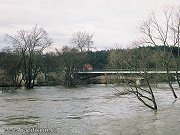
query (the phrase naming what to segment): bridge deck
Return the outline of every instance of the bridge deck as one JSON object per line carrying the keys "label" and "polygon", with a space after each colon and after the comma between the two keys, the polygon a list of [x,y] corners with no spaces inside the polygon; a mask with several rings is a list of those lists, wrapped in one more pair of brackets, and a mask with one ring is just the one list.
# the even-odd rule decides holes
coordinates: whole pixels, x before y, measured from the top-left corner
{"label": "bridge deck", "polygon": [[[78,74],[142,74],[146,72],[143,71],[82,71],[78,72]],[[165,74],[168,72],[166,71],[147,71],[148,74]],[[169,71],[169,73],[174,74],[176,73],[176,71]],[[177,72],[179,73],[180,73],[180,71]]]}

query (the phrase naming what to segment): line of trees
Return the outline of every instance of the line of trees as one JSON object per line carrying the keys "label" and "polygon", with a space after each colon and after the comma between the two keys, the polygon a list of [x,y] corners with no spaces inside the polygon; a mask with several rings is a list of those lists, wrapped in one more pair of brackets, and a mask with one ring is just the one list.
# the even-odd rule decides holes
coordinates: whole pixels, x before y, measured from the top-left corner
{"label": "line of trees", "polygon": [[[101,68],[101,67],[105,68],[105,64],[107,64],[106,58],[104,56],[106,55],[106,51],[102,51],[92,52],[91,50],[93,47],[93,35],[89,33],[85,32],[80,32],[74,33],[71,40],[72,46],[65,46],[60,50],[57,49],[53,52],[49,52],[45,53],[44,50],[51,46],[53,42],[46,31],[42,28],[36,26],[30,30],[19,30],[16,35],[5,35],[5,41],[12,46],[11,47],[7,47],[2,50],[0,54],[0,59],[1,63],[0,68],[3,75],[4,79],[1,79],[1,83],[8,85],[8,83],[14,86],[21,86],[23,82],[28,90],[34,87],[38,74],[42,73],[46,75],[51,72],[60,72],[65,71],[65,86],[70,87],[74,87],[77,83],[75,72],[83,69],[83,65],[88,63],[92,64],[93,67],[97,68]],[[101,63],[99,59],[103,60]]]}

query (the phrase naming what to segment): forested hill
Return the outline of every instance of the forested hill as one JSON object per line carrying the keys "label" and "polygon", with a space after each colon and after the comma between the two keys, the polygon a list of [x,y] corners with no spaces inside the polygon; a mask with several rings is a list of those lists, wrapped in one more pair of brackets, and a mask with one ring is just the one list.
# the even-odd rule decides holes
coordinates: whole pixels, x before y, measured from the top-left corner
{"label": "forested hill", "polygon": [[101,69],[105,69],[107,67],[108,63],[108,59],[110,51],[111,50],[101,50],[103,51],[89,52],[87,53],[88,57],[88,63],[92,65],[93,67],[93,69],[98,69],[96,70]]}
{"label": "forested hill", "polygon": [[[82,69],[83,64],[91,64],[94,70],[98,70],[110,68],[125,68],[124,65],[120,64],[119,67],[117,64],[115,67],[115,63],[116,65],[121,58],[122,60],[122,54],[126,54],[127,56],[125,57],[131,57],[132,61],[136,61],[142,59],[143,56],[139,54],[142,53],[147,53],[151,55],[151,57],[155,57],[157,54],[165,52],[165,53],[170,52],[168,53],[172,52],[172,57],[176,58],[178,55],[178,47],[169,47],[159,46],[155,47],[149,46],[145,46],[147,47],[141,47],[130,49],[114,49],[108,50],[94,51],[80,52],[78,49],[67,47],[55,52],[50,52],[40,55],[35,56],[34,58],[37,59],[37,63],[41,68],[42,71],[45,72],[53,71],[62,70],[66,67],[70,67],[78,69]],[[3,69],[8,70],[8,73],[13,72],[12,68],[15,69],[21,69],[19,55],[15,52],[11,51],[1,51],[0,54],[0,63],[1,61],[0,68]],[[160,59],[157,55],[156,60]],[[113,64],[114,66],[112,66],[112,62]]]}

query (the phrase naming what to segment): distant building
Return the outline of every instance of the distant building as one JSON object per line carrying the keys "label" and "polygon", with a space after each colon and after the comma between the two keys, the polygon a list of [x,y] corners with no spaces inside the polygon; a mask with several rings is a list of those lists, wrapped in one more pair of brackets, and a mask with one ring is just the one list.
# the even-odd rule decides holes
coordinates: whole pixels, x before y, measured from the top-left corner
{"label": "distant building", "polygon": [[83,66],[83,70],[93,70],[93,69],[92,65],[88,64],[84,64]]}

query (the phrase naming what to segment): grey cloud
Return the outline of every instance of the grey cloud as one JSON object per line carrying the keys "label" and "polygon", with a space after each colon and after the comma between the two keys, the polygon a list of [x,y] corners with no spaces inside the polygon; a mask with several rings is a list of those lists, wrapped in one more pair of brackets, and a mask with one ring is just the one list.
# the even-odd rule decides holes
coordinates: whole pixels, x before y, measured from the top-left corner
{"label": "grey cloud", "polygon": [[[117,43],[121,43],[124,47],[128,44],[134,40],[138,39],[139,36],[137,27],[143,19],[145,19],[151,11],[159,11],[161,6],[166,5],[172,4],[179,5],[180,1],[178,0],[119,0],[0,0],[0,14],[1,12],[0,21],[0,33],[4,33],[13,34],[19,29],[28,29],[32,27],[36,24],[43,27],[49,34],[54,40],[54,46],[60,47],[65,44],[68,44],[69,40],[74,32],[79,31],[87,31],[94,34],[94,40],[96,48],[107,48],[112,47],[113,44]],[[2,45],[3,41],[0,42]]]}

